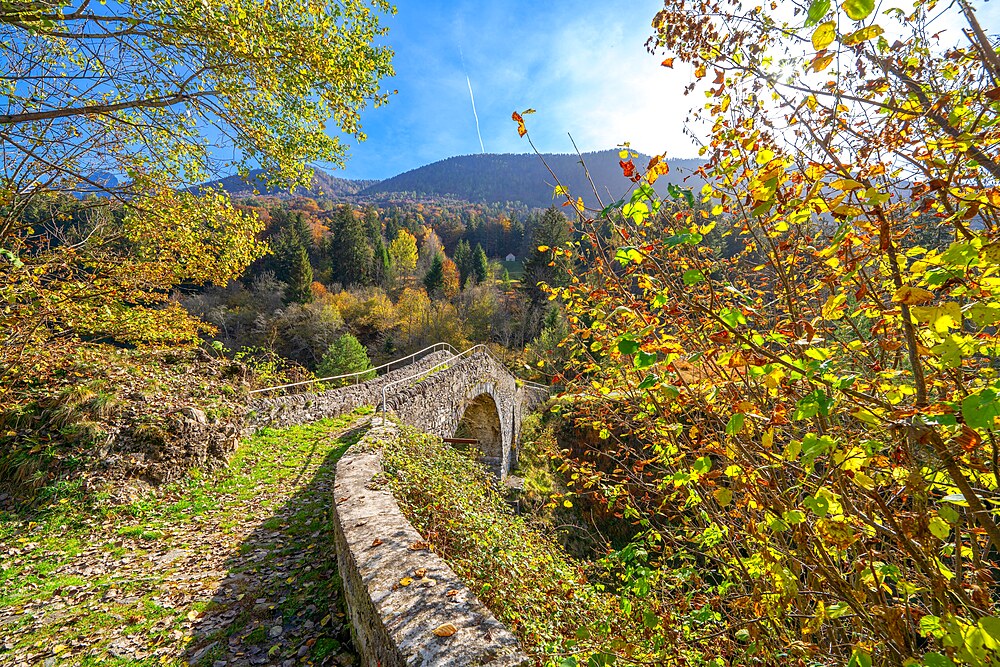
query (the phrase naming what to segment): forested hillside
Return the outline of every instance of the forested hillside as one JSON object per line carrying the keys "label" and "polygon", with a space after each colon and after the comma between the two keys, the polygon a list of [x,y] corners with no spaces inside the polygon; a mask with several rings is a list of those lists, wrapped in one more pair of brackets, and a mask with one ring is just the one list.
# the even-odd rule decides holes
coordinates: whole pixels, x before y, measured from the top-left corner
{"label": "forested hillside", "polygon": [[245,178],[239,175],[233,175],[201,184],[198,188],[220,188],[232,195],[237,196],[262,195],[267,196],[305,196],[315,198],[326,198],[341,199],[355,195],[367,188],[378,184],[377,180],[354,180],[335,177],[318,168],[314,168],[312,178],[308,186],[291,189],[269,184],[267,180],[267,172],[258,168],[250,171]]}
{"label": "forested hillside", "polygon": [[[632,183],[623,175],[618,149],[582,154],[545,154],[540,157],[530,154],[492,154],[459,156],[430,164],[369,186],[359,193],[363,197],[375,199],[393,194],[408,193],[418,196],[445,197],[461,199],[472,202],[516,202],[532,207],[543,208],[564,203],[565,198],[554,195],[554,188],[560,184],[582,198],[588,206],[598,207],[598,194],[603,206],[616,202]],[[691,159],[673,159],[669,161],[671,172],[660,181],[659,187],[665,193],[667,183],[699,188],[701,181],[693,174],[701,162]],[[644,166],[649,160],[649,156],[641,156],[635,160]],[[549,172],[546,164],[558,178],[558,184]]]}
{"label": "forested hillside", "polygon": [[[425,372],[406,376],[386,413],[405,403],[450,424],[447,433],[416,433],[412,422],[378,443],[382,471],[354,480],[398,505],[421,535],[373,531],[352,546],[407,567],[349,595],[367,615],[377,594],[410,638],[464,648],[474,631],[450,622],[421,627],[426,601],[484,602],[537,667],[999,667],[1000,640],[1000,50],[994,11],[965,1],[882,4],[864,0],[747,4],[739,0],[663,0],[662,12],[625,25],[614,14],[638,11],[626,3],[578,3],[563,20],[582,48],[556,41],[551,3],[409,3],[397,11],[384,0],[181,0],[0,2],[0,165],[0,664],[210,667],[374,664],[345,604],[341,582],[370,582],[348,553],[339,577],[333,526],[368,493],[338,493],[337,459],[370,431],[371,404],[326,421],[344,395],[368,402],[377,365],[434,347]],[[577,156],[532,153],[558,144],[542,111],[500,109],[489,87],[478,112],[472,83],[489,74],[506,101],[537,96],[593,126],[594,145],[614,145],[619,129],[679,128],[663,145],[699,147],[699,160],[643,155],[627,147]],[[349,143],[365,141],[361,118],[396,99],[407,100],[406,115],[374,124],[407,165],[458,135],[523,153],[465,155],[376,182],[340,180],[309,165],[343,167]],[[482,52],[475,59],[427,26],[474,25]],[[440,585],[421,559],[431,551],[463,579],[463,590]],[[409,29],[407,66],[394,71],[387,24]],[[455,378],[470,385],[433,410],[416,400]],[[453,347],[506,367],[500,387]],[[513,16],[498,39],[485,17]],[[626,61],[628,45],[639,48],[651,68]],[[314,423],[278,429],[292,412]],[[407,597],[417,614],[393,606]],[[483,62],[512,62],[485,73]]]}

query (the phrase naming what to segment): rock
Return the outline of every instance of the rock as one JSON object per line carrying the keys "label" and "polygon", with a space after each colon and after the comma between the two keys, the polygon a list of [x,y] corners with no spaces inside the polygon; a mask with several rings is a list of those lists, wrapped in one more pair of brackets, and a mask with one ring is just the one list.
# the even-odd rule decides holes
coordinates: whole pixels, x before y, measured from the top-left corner
{"label": "rock", "polygon": [[270,637],[274,638],[275,637],[279,637],[284,632],[283,627],[279,625],[274,625],[276,626],[271,627],[269,633]]}
{"label": "rock", "polygon": [[181,410],[182,414],[200,424],[207,425],[208,423],[208,419],[206,413],[199,409],[192,407],[188,407]]}

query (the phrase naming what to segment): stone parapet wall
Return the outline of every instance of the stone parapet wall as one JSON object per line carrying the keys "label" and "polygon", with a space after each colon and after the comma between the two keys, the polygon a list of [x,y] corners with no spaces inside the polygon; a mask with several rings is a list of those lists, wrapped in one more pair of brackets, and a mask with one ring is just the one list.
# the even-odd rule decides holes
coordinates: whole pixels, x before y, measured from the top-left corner
{"label": "stone parapet wall", "polygon": [[350,385],[318,393],[308,393],[251,399],[248,406],[252,415],[252,425],[256,428],[267,426],[278,428],[293,426],[346,414],[364,405],[375,405],[381,403],[382,386],[430,368],[450,358],[450,353],[442,351],[432,353],[411,364],[355,385]]}
{"label": "stone parapet wall", "polygon": [[[381,458],[381,445],[400,434],[396,425],[375,417],[368,433],[341,458],[336,469],[334,526],[338,564],[357,645],[365,667],[439,667],[475,665],[511,667],[531,664],[518,645],[517,640],[480,602],[442,559],[424,548],[422,538],[403,515],[391,493],[384,486]],[[442,637],[434,631],[449,623],[456,632]],[[405,577],[413,580],[406,587],[400,583]]]}

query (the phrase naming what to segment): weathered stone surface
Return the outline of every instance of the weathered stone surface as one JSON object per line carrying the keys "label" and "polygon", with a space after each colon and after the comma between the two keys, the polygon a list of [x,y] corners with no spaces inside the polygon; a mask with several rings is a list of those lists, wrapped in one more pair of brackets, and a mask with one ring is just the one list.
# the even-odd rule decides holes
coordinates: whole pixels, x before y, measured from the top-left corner
{"label": "weathered stone surface", "polygon": [[498,421],[500,441],[495,448],[488,445],[483,450],[484,457],[499,459],[499,477],[505,478],[516,458],[516,448],[520,438],[522,416],[549,397],[548,390],[531,386],[518,386],[518,382],[502,364],[483,349],[456,361],[453,365],[411,383],[392,386],[386,402],[387,410],[397,415],[405,423],[426,432],[446,438],[454,435],[472,405],[482,405],[483,397],[489,396]]}
{"label": "weathered stone surface", "polygon": [[[442,559],[422,547],[422,538],[403,516],[390,492],[379,482],[382,473],[380,443],[397,436],[397,426],[374,417],[370,432],[338,462],[335,489],[335,536],[337,543],[338,563],[357,645],[365,665],[372,667],[491,665],[501,667],[530,664],[513,635],[486,609]],[[449,637],[436,636],[434,630],[449,622],[458,630]]]}
{"label": "weathered stone surface", "polygon": [[426,432],[445,438],[455,436],[461,425],[473,439],[479,440],[485,462],[502,480],[516,461],[517,444],[520,439],[522,415],[531,411],[549,396],[547,389],[526,385],[520,386],[514,376],[485,350],[481,349],[425,376],[406,382],[399,382],[453,359],[449,352],[434,353],[414,363],[363,383],[323,392],[257,399],[250,404],[256,426],[286,427],[344,414],[364,405],[382,406],[382,387],[387,387],[386,408],[406,423]]}
{"label": "weathered stone surface", "polygon": [[350,385],[320,393],[309,393],[251,399],[249,407],[253,414],[253,425],[257,428],[265,426],[281,428],[339,416],[365,405],[374,405],[381,402],[381,389],[385,385],[431,367],[451,357],[450,353],[444,351],[433,353],[409,365],[356,385]]}

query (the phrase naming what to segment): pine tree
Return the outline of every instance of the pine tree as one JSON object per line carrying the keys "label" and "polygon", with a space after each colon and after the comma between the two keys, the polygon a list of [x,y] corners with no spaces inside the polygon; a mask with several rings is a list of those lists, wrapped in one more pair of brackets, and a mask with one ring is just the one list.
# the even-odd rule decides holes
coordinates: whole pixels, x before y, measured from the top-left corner
{"label": "pine tree", "polygon": [[539,251],[539,247],[562,247],[570,240],[570,229],[568,219],[554,207],[550,207],[542,216],[532,235],[532,246],[525,262],[522,282],[536,306],[548,300],[545,294],[538,286],[538,282],[553,286],[565,286],[568,282],[568,269],[566,257],[552,257],[551,250]]}
{"label": "pine tree", "polygon": [[334,219],[333,242],[334,264],[334,275],[344,286],[369,284],[374,252],[368,241],[362,222],[354,213],[353,209],[345,204],[340,207]]}
{"label": "pine tree", "polygon": [[444,269],[443,271],[444,258],[442,254],[438,253],[433,258],[430,268],[425,276],[423,281],[429,295],[434,296],[442,294],[444,285]]}
{"label": "pine tree", "polygon": [[372,252],[372,262],[369,272],[369,281],[380,285],[385,284],[389,273],[389,262],[387,248],[382,233],[382,224],[377,211],[373,206],[369,205],[364,209],[364,229],[369,241]]}
{"label": "pine tree", "polygon": [[308,255],[304,247],[300,245],[294,252],[290,262],[285,295],[286,302],[307,303],[312,300],[312,290],[313,274]]}
{"label": "pine tree", "polygon": [[487,256],[482,246],[478,243],[472,254],[472,272],[476,279],[477,283],[481,284],[486,281],[489,272]]}
{"label": "pine tree", "polygon": [[459,271],[460,281],[460,285],[464,286],[469,275],[472,271],[472,252],[469,244],[467,240],[461,239],[457,245],[453,255],[453,259]]}

